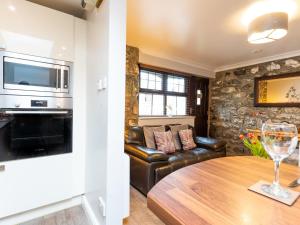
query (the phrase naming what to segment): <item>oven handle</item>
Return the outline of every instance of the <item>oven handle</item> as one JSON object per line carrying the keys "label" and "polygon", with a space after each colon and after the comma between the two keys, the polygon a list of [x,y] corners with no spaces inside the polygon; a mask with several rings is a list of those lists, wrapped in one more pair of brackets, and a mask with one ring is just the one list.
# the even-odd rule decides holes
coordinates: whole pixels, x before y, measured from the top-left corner
{"label": "oven handle", "polygon": [[5,114],[67,114],[70,112],[68,111],[5,111]]}

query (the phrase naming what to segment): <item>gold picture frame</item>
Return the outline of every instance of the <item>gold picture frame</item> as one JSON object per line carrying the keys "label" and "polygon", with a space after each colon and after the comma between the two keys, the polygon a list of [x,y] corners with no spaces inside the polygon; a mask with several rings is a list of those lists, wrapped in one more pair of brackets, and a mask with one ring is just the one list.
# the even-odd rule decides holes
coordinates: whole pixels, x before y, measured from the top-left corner
{"label": "gold picture frame", "polygon": [[259,77],[254,79],[254,105],[257,107],[300,107],[300,72],[296,73],[292,73],[280,75],[268,76]]}

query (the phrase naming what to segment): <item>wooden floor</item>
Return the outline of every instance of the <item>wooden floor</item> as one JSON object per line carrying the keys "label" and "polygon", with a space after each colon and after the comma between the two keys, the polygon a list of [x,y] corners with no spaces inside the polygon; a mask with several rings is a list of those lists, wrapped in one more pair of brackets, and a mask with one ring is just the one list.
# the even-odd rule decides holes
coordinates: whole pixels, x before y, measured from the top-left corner
{"label": "wooden floor", "polygon": [[131,191],[130,212],[130,217],[125,220],[123,224],[126,225],[165,225],[147,208],[147,204],[146,197],[139,192],[135,189],[131,187]]}
{"label": "wooden floor", "polygon": [[[164,225],[147,207],[146,197],[139,192],[135,189],[131,187],[130,194],[131,194],[130,211],[131,216],[124,221],[123,225]],[[82,207],[79,206],[68,209],[52,214],[42,217],[19,225],[90,225]]]}
{"label": "wooden floor", "polygon": [[72,208],[68,209],[52,214],[33,220],[22,224],[20,225],[90,225],[84,211],[81,206],[77,206]]}

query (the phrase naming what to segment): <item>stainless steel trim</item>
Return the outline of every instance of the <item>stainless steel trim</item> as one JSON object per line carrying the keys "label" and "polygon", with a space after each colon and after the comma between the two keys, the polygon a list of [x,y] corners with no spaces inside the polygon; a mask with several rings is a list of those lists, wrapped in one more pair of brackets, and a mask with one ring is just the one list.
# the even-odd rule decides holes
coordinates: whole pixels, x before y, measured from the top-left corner
{"label": "stainless steel trim", "polygon": [[17,53],[6,51],[1,51],[1,53],[0,53],[2,57],[7,57],[20,59],[29,60],[37,62],[41,62],[50,64],[65,65],[71,65],[72,63],[67,61],[52,59],[43,57],[35,56],[24,54]]}
{"label": "stainless steel trim", "polygon": [[64,73],[64,68],[62,65],[61,70],[61,75],[60,79],[61,77],[60,86],[60,92],[63,92],[63,87]]}
{"label": "stainless steel trim", "polygon": [[5,56],[4,58],[4,62],[8,62],[20,64],[24,65],[28,65],[40,67],[47,68],[51,68],[55,69],[58,68],[56,64],[52,64],[43,62],[38,62],[30,60],[24,59],[12,58],[8,56]]}
{"label": "stainless steel trim", "polygon": [[66,111],[4,111],[5,114],[67,114],[70,112]]}
{"label": "stainless steel trim", "polygon": [[[63,66],[62,69],[62,74],[61,79],[62,77],[61,82],[61,92],[63,93],[67,93],[69,92],[70,84],[70,68],[67,66]],[[65,77],[64,71],[67,71],[68,81],[68,88],[65,88],[64,77],[65,79],[64,75]]]}
{"label": "stainless steel trim", "polygon": [[[33,96],[11,95],[0,95],[0,109],[11,110],[15,110],[20,111],[20,109],[25,110],[42,110],[57,109],[54,111],[63,110],[68,110],[73,108],[73,103],[72,105],[73,100],[72,98],[56,97]],[[47,101],[47,107],[42,106],[40,107],[32,107],[32,100],[39,101]]]}
{"label": "stainless steel trim", "polygon": [[10,84],[4,84],[4,89],[16,90],[29,91],[35,91],[46,92],[50,92],[59,93],[59,90],[56,88],[45,87],[29,85]]}
{"label": "stainless steel trim", "polygon": [[[23,54],[15,53],[3,50],[0,49],[0,95],[21,96],[35,96],[55,98],[72,98],[73,92],[72,88],[73,88],[72,78],[73,74],[73,63],[69,61],[65,61],[41,57]],[[68,89],[54,88],[44,87],[34,86],[20,85],[8,84],[4,84],[3,79],[4,75],[3,72],[4,61],[4,57],[14,58],[22,60],[27,60],[39,63],[46,64],[53,66],[60,69],[65,66],[69,68],[69,85]],[[4,103],[0,101],[0,105],[6,105]],[[67,104],[69,108],[69,103],[67,103]],[[15,85],[11,87],[10,85]]]}
{"label": "stainless steel trim", "polygon": [[58,90],[58,78],[59,70],[56,70],[56,90]]}
{"label": "stainless steel trim", "polygon": [[5,170],[5,165],[0,165],[0,172],[4,172]]}

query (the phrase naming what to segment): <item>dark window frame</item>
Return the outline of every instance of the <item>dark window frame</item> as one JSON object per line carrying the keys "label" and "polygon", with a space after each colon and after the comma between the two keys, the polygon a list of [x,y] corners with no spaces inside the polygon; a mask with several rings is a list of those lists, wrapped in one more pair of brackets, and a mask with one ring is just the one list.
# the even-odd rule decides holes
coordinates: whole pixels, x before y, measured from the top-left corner
{"label": "dark window frame", "polygon": [[[162,74],[162,90],[148,89],[139,87],[139,95],[140,93],[147,94],[156,94],[163,95],[163,115],[143,115],[139,114],[140,117],[167,117],[167,108],[166,110],[167,102],[167,96],[171,96],[186,97],[186,111],[185,115],[178,115],[179,116],[188,116],[189,114],[189,101],[190,97],[189,88],[190,77],[186,75],[183,75],[183,73],[171,70],[165,69],[142,65],[140,63],[139,70],[139,82],[141,85],[141,71],[151,72],[153,73]],[[172,92],[167,90],[167,82],[168,76],[178,77],[180,78],[184,78],[185,81],[184,86],[184,92]],[[138,100],[139,102],[139,98],[138,96]],[[153,100],[152,103],[153,105]]]}

